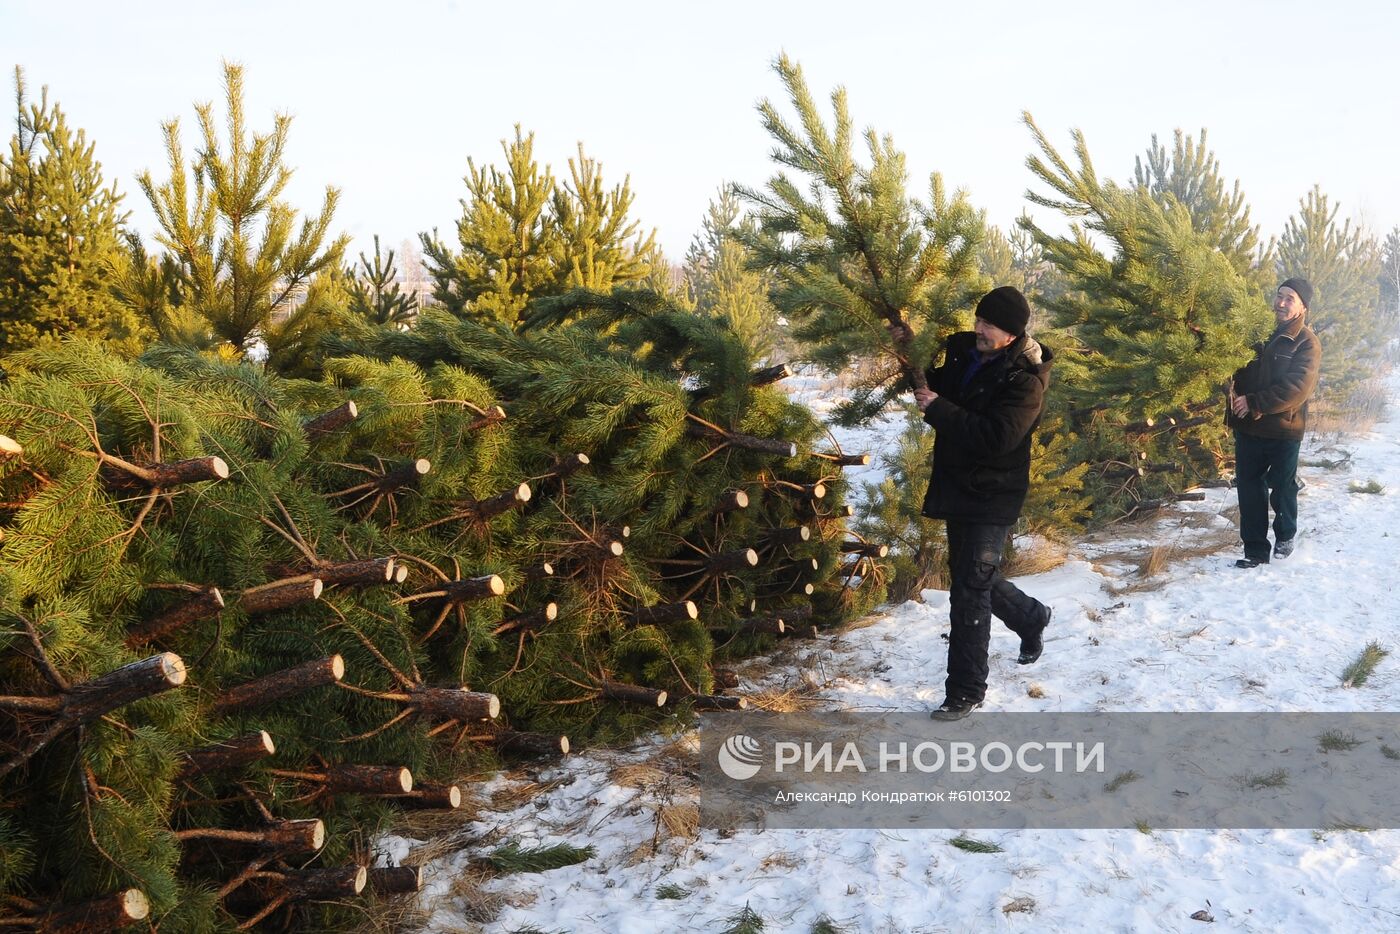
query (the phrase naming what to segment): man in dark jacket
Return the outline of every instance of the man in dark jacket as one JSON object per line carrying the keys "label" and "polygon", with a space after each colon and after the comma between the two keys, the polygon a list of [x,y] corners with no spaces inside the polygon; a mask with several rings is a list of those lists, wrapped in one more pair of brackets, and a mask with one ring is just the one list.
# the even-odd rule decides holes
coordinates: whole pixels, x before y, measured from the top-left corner
{"label": "man in dark jacket", "polygon": [[1029,487],[1032,434],[1039,422],[1051,364],[1051,353],[1025,333],[1030,314],[1029,303],[1015,287],[1003,286],[986,294],[977,305],[975,331],[953,334],[948,340],[942,365],[927,372],[929,389],[914,392],[925,421],[936,430],[931,480],[923,507],[925,517],[946,520],[950,577],[951,628],[945,698],[934,719],[961,719],[982,703],[986,689],[991,618],[994,614],[1021,638],[1019,664],[1029,664],[1041,657],[1042,634],[1051,616],[1050,608],[1025,594],[1001,575],[1000,566],[1007,536],[1018,518]]}
{"label": "man in dark jacket", "polygon": [[1275,540],[1272,555],[1279,560],[1292,554],[1297,527],[1297,469],[1301,440],[1306,426],[1307,404],[1317,384],[1321,357],[1320,341],[1306,323],[1306,313],[1314,298],[1311,284],[1303,278],[1289,278],[1278,287],[1274,302],[1276,329],[1268,341],[1255,345],[1255,358],[1232,377],[1228,398],[1227,424],[1235,431],[1236,476],[1244,557],[1235,563],[1238,568],[1253,568],[1270,561],[1268,506],[1273,507]]}

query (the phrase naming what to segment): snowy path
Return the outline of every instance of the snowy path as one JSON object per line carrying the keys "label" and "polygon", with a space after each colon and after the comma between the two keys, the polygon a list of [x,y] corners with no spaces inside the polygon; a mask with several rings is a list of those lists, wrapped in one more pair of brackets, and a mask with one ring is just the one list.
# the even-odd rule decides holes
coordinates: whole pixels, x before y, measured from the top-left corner
{"label": "snowy path", "polygon": [[[657,739],[625,752],[576,755],[537,779],[570,779],[516,810],[486,812],[461,838],[478,846],[426,864],[422,907],[431,914],[428,931],[539,929],[578,932],[724,931],[746,904],[767,922],[764,931],[808,932],[823,915],[845,931],[1135,930],[1200,931],[1191,913],[1206,909],[1223,931],[1400,930],[1400,831],[967,831],[1004,848],[1000,854],[969,854],[946,844],[956,831],[778,831],[673,836],[647,852],[657,833],[657,808],[687,801],[685,763]],[[1222,514],[1234,503],[1234,491],[1220,490],[1132,533],[1141,540],[1081,545],[1061,567],[1018,583],[1056,608],[1044,658],[1032,668],[1015,665],[1017,639],[1005,629],[994,630],[988,710],[1400,711],[1400,654],[1386,658],[1364,687],[1342,688],[1339,673],[1372,640],[1400,651],[1400,598],[1395,579],[1400,560],[1400,411],[1395,405],[1368,436],[1337,442],[1353,456],[1342,469],[1304,468],[1298,551],[1290,560],[1247,572],[1232,567],[1239,545],[1170,565],[1160,587],[1140,589],[1123,553],[1169,543],[1183,548],[1234,528]],[[865,628],[789,651],[776,667],[747,666],[767,679],[744,689],[779,688],[817,679],[823,704],[856,709],[925,709],[941,701],[946,650],[947,594],[929,591],[927,603],[897,606]],[[469,924],[470,906],[451,889],[470,859],[488,852],[508,836],[526,845],[592,842],[597,855],[578,866],[490,881],[465,901],[492,895],[506,899],[494,922]],[[1383,496],[1351,492],[1349,486],[1373,479],[1385,487]],[[652,768],[640,776],[614,770],[637,762]],[[392,838],[392,856],[403,857],[412,843]]]}

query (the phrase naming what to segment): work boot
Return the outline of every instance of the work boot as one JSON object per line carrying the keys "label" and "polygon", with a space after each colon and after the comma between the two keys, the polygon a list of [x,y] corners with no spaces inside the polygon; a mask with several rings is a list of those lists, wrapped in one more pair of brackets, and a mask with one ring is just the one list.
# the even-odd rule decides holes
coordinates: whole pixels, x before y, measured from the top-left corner
{"label": "work boot", "polygon": [[1273,552],[1273,559],[1285,559],[1293,553],[1295,544],[1294,539],[1279,540],[1275,545]]}
{"label": "work boot", "polygon": [[942,721],[956,721],[966,718],[975,709],[983,705],[981,700],[955,700],[950,698],[945,700],[939,708],[931,712],[930,717],[935,720]]}
{"label": "work boot", "polygon": [[1050,606],[1045,605],[1044,617],[1036,631],[1032,634],[1022,637],[1017,663],[1021,665],[1029,665],[1038,660],[1043,651],[1043,634],[1050,621],[1053,611]]}

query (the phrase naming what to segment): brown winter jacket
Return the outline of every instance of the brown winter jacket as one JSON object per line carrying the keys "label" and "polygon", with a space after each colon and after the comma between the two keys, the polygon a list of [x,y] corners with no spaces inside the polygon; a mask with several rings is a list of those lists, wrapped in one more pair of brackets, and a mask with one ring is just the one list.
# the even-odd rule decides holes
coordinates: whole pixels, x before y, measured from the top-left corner
{"label": "brown winter jacket", "polygon": [[1227,405],[1226,423],[1235,431],[1252,436],[1276,439],[1301,440],[1305,431],[1308,401],[1317,386],[1321,357],[1321,347],[1317,337],[1301,316],[1274,332],[1269,340],[1255,345],[1255,359],[1236,372],[1233,379],[1235,393],[1246,397],[1250,414],[1242,418],[1234,415]]}

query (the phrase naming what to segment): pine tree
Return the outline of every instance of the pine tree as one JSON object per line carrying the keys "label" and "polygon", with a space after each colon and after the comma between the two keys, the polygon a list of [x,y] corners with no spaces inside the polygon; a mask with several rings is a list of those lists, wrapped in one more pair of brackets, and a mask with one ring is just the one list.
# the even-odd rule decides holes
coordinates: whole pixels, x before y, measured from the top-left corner
{"label": "pine tree", "polygon": [[547,214],[556,182],[547,167],[541,169],[533,156],[534,134],[523,136],[517,124],[514,141],[501,141],[506,160],[504,170],[491,165],[480,169],[469,157],[466,182],[469,197],[462,201],[463,215],[456,224],[460,252],[454,252],[433,234],[421,236],[426,264],[434,279],[434,299],[453,314],[511,323],[518,319],[531,295],[546,289],[555,277],[560,248],[558,231]]}
{"label": "pine tree", "polygon": [[560,233],[561,253],[554,293],[573,288],[604,292],[616,286],[640,281],[647,277],[654,261],[659,257],[654,231],[644,237],[639,234],[639,222],[629,216],[634,197],[628,178],[610,189],[605,189],[601,164],[586,156],[581,142],[575,159],[569,158],[570,181],[554,190],[552,218]]}
{"label": "pine tree", "polygon": [[1367,230],[1347,219],[1337,224],[1339,208],[1317,185],[1299,203],[1299,212],[1289,218],[1279,242],[1276,265],[1278,277],[1302,276],[1314,286],[1314,300],[1309,309],[1309,322],[1319,336],[1323,347],[1320,393],[1343,401],[1357,381],[1370,376],[1371,364],[1385,351],[1386,317],[1381,311],[1381,292],[1379,281],[1383,265],[1381,247]]}
{"label": "pine tree", "polygon": [[608,190],[603,181],[600,164],[586,156],[580,143],[577,159],[569,159],[570,181],[561,186],[547,165],[542,168],[533,156],[534,134],[523,136],[517,124],[514,141],[502,141],[506,167],[479,167],[469,158],[463,213],[457,224],[458,252],[440,240],[437,233],[421,235],[426,262],[433,278],[435,300],[455,315],[510,324],[521,322],[530,299],[559,295],[576,288],[606,291],[614,285],[646,279],[658,257],[653,233],[643,239],[629,214],[634,196],[627,181]]}
{"label": "pine tree", "polygon": [[1381,314],[1388,322],[1389,331],[1393,336],[1397,324],[1400,320],[1400,225],[1388,232],[1382,248],[1382,265],[1380,278],[1381,296]]}
{"label": "pine tree", "polygon": [[735,191],[728,185],[721,187],[717,199],[710,203],[700,231],[695,237],[686,255],[685,278],[698,312],[723,318],[760,359],[772,351],[778,327],[778,316],[769,298],[770,277],[753,268],[753,260],[743,238],[751,239],[758,233],[753,219],[741,217],[741,207]]}
{"label": "pine tree", "polygon": [[861,165],[852,153],[853,129],[844,88],[832,94],[834,127],[826,127],[797,64],[784,55],[774,64],[801,125],[796,130],[767,99],[758,106],[764,126],[777,143],[774,160],[802,174],[802,183],[779,171],[762,190],[739,188],[741,196],[754,206],[760,234],[746,239],[758,263],[775,274],[774,305],[795,325],[794,336],[811,347],[813,360],[835,371],[859,361],[873,361],[851,400],[838,408],[837,417],[842,424],[855,424],[873,417],[910,384],[922,385],[923,370],[947,334],[970,326],[970,312],[986,285],[976,266],[986,221],[961,189],[949,195],[940,174],[930,176],[928,204],[920,204],[907,194],[905,158],[890,138],[866,132],[869,165]]}
{"label": "pine tree", "polygon": [[349,312],[373,324],[401,328],[409,326],[417,314],[418,302],[415,295],[403,292],[400,287],[394,262],[395,252],[390,249],[386,257],[381,254],[379,236],[374,235],[374,257],[372,263],[362,251],[359,255],[359,267],[349,267],[344,274],[349,294],[348,307]]}
{"label": "pine tree", "polygon": [[1067,463],[1090,463],[1089,488],[1098,516],[1120,515],[1172,494],[1180,480],[1216,473],[1222,460],[1223,432],[1218,415],[1222,385],[1250,357],[1249,344],[1268,330],[1267,305],[1229,257],[1222,253],[1217,229],[1197,230],[1190,211],[1168,192],[1154,196],[1147,185],[1122,186],[1097,176],[1082,133],[1073,131],[1075,168],[1052,146],[1027,113],[1024,117],[1041,153],[1028,158],[1028,167],[1053,194],[1027,193],[1031,201],[1075,219],[1067,236],[1052,235],[1031,222],[1025,225],[1066,280],[1067,291],[1046,301],[1059,329],[1056,373],[1064,389],[1061,413],[1078,438]]}
{"label": "pine tree", "polygon": [[108,269],[119,258],[121,229],[127,215],[119,210],[122,198],[115,185],[106,185],[92,144],[81,129],[73,132],[62,109],[49,101],[47,86],[41,90],[39,102],[28,101],[21,68],[15,68],[16,128],[7,153],[0,154],[0,321],[0,354],[26,349],[43,339],[72,335],[91,336],[109,341],[114,350],[128,355],[138,351],[146,335],[140,321],[113,297],[107,287]]}
{"label": "pine tree", "polygon": [[[323,819],[327,838],[315,866],[353,866],[389,815],[406,767],[420,784],[480,771],[490,751],[517,742],[514,731],[553,731],[588,740],[620,739],[657,725],[661,693],[711,703],[713,660],[771,647],[781,620],[798,630],[845,619],[881,599],[883,573],[873,556],[844,562],[843,477],[814,417],[775,387],[731,329],[642,290],[574,291],[536,304],[537,323],[523,330],[428,309],[411,331],[371,325],[321,365],[322,380],[291,379],[241,357],[158,345],[133,363],[114,358],[96,343],[71,342],[16,355],[0,392],[0,431],[23,448],[0,462],[0,795],[16,806],[0,822],[0,886],[0,924],[28,924],[32,911],[136,887],[151,900],[155,921],[168,930],[207,930],[251,920],[277,903],[255,868],[281,878],[291,867],[257,865],[226,836],[261,833],[271,819]],[[47,711],[79,684],[168,651],[183,660],[189,684],[76,723],[47,743]],[[276,755],[226,773],[186,774],[198,747],[225,748],[264,729],[275,739]],[[292,906],[277,921],[298,929],[343,929],[345,919]],[[307,690],[262,707],[266,677]],[[489,713],[488,691],[503,705],[499,719]]]}
{"label": "pine tree", "polygon": [[[292,173],[283,159],[292,118],[278,113],[270,133],[251,132],[245,121],[242,67],[224,64],[228,138],[221,141],[212,104],[196,105],[202,142],[193,161],[186,163],[177,119],[163,125],[171,176],[159,186],[147,170],[137,180],[155,212],[160,229],[157,239],[173,259],[178,276],[180,317],[173,321],[160,306],[142,306],[164,340],[198,348],[227,344],[234,353],[246,354],[262,342],[270,367],[290,370],[302,365],[330,310],[309,287],[319,272],[338,268],[347,237],[327,238],[340,193],[328,186],[320,213],[297,221],[297,211],[280,199]],[[127,274],[140,279],[145,274],[135,270]]]}
{"label": "pine tree", "polygon": [[1170,154],[1154,134],[1145,157],[1137,157],[1134,176],[1136,185],[1165,207],[1173,203],[1183,206],[1190,215],[1193,229],[1207,238],[1241,275],[1261,289],[1269,289],[1272,244],[1260,245],[1258,227],[1250,223],[1250,210],[1237,179],[1228,190],[1219,168],[1219,161],[1214,152],[1207,148],[1207,130],[1202,128],[1198,143],[1179,129],[1174,132],[1174,148]]}
{"label": "pine tree", "polygon": [[1056,268],[1045,260],[1043,251],[1026,226],[1032,219],[1024,211],[1005,234],[997,226],[990,226],[979,257],[979,267],[986,280],[997,285],[1011,285],[1019,289],[1029,300],[1033,312],[1029,329],[1034,334],[1050,326],[1041,306],[1044,301],[1058,297],[1065,290]]}

